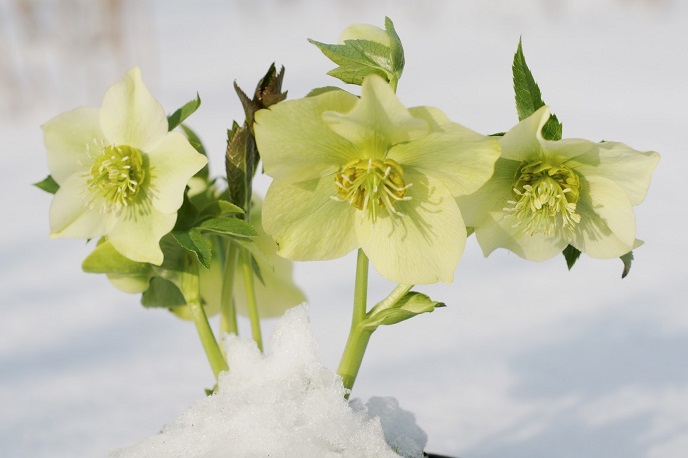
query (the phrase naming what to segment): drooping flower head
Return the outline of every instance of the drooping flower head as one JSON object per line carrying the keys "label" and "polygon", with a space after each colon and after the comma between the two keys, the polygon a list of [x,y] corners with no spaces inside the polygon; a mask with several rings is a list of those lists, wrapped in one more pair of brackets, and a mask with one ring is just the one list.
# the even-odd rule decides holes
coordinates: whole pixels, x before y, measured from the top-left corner
{"label": "drooping flower head", "polygon": [[430,107],[405,108],[385,81],[377,75],[370,75],[363,81],[361,98],[338,90],[298,100],[283,102],[256,114],[256,139],[266,173],[274,179],[266,195],[263,212],[263,222],[266,232],[276,240],[280,255],[295,260],[324,260],[340,257],[357,248],[362,248],[380,274],[400,284],[433,283],[439,280],[450,282],[465,245],[466,231],[455,197],[475,191],[490,177],[499,151],[498,142],[452,122],[440,110]]}
{"label": "drooping flower head", "polygon": [[640,204],[646,195],[652,173],[659,159],[657,152],[639,152],[621,143],[611,142],[596,143],[581,139],[545,140],[540,132],[551,115],[546,105],[522,121],[500,139],[502,154],[496,164],[494,176],[477,193],[457,199],[468,225],[474,227],[477,239],[486,256],[499,247],[508,249],[526,259],[537,261],[546,260],[556,255],[570,245],[594,258],[612,258],[621,256],[633,250],[636,240],[636,224],[633,206]]}
{"label": "drooping flower head", "polygon": [[123,80],[111,86],[105,94],[101,107],[81,107],[57,116],[42,126],[50,173],[60,187],[51,203],[50,214],[51,237],[82,238],[90,239],[106,235],[120,253],[135,261],[161,264],[164,257],[159,245],[160,239],[174,227],[178,210],[182,203],[185,186],[191,177],[207,163],[207,159],[196,151],[181,133],[168,131],[167,117],[162,107],[152,96],[142,81],[139,68],[132,68],[125,76]]}

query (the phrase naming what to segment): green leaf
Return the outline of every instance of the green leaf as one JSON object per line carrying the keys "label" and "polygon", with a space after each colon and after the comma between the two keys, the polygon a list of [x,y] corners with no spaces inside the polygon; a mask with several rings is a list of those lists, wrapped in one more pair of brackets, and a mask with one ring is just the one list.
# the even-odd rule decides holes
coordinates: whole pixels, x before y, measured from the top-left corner
{"label": "green leaf", "polygon": [[152,277],[149,288],[144,292],[141,299],[141,303],[144,307],[155,308],[165,308],[169,309],[186,305],[186,302],[179,288],[172,282],[160,277]]}
{"label": "green leaf", "polygon": [[198,260],[205,268],[209,268],[212,257],[212,249],[210,241],[205,238],[198,229],[192,228],[188,231],[173,231],[172,235],[181,247],[194,254]]}
{"label": "green leaf", "polygon": [[59,183],[55,182],[52,176],[48,175],[45,179],[39,182],[32,184],[35,186],[49,193],[54,194],[59,190]]}
{"label": "green leaf", "polygon": [[168,131],[172,131],[199,108],[201,104],[201,100],[199,95],[197,92],[196,98],[188,102],[172,114],[168,116]]}
{"label": "green leaf", "polygon": [[136,276],[143,277],[151,274],[152,270],[150,264],[137,262],[125,257],[116,250],[110,241],[104,241],[97,245],[93,251],[85,258],[82,264],[82,271],[89,273],[95,273],[116,274],[124,276]]}
{"label": "green leaf", "polygon": [[436,308],[446,306],[443,303],[431,300],[427,295],[412,291],[404,296],[396,303],[392,307],[380,310],[372,309],[362,324],[366,329],[372,331],[380,325],[391,325],[408,319],[420,314],[433,312]]}
{"label": "green leaf", "polygon": [[197,226],[198,230],[211,232],[238,237],[253,237],[257,236],[255,229],[248,223],[244,220],[239,219],[235,217],[217,217],[215,218],[207,219]]}
{"label": "green leaf", "polygon": [[385,17],[385,28],[390,38],[391,51],[392,69],[397,81],[401,78],[405,64],[405,60],[403,48],[401,41],[395,29],[392,21],[389,17]]}
{"label": "green leaf", "polygon": [[240,207],[225,200],[220,199],[215,201],[214,201],[202,209],[199,213],[197,219],[198,222],[211,218],[218,217],[224,215],[229,215],[236,214],[243,215],[244,211]]}
{"label": "green leaf", "polygon": [[632,250],[624,255],[620,257],[623,263],[624,267],[622,273],[622,279],[626,277],[630,271],[632,262],[634,258]]}
{"label": "green leaf", "polygon": [[371,74],[377,74],[389,82],[395,77],[391,55],[391,49],[382,44],[368,40],[346,40],[344,44],[326,44],[309,39],[309,42],[318,47],[323,54],[339,66],[327,74],[339,79],[345,83],[360,85],[365,77]]}
{"label": "green leaf", "polygon": [[[512,68],[517,112],[519,120],[523,120],[532,114],[545,104],[542,98],[540,90],[530,70],[527,65],[522,48],[522,42],[520,39],[514,58]],[[562,137],[562,125],[553,113],[543,127],[542,132],[543,137],[548,140],[560,140]]]}
{"label": "green leaf", "polygon": [[253,137],[250,132],[246,123],[240,126],[235,122],[232,129],[228,131],[228,143],[226,152],[225,163],[230,202],[240,207],[246,211],[250,200],[250,182],[253,175],[253,162],[258,153]]}
{"label": "green leaf", "polygon": [[580,251],[571,245],[568,245],[562,252],[565,258],[567,266],[570,271],[574,265],[581,255],[581,251]]}

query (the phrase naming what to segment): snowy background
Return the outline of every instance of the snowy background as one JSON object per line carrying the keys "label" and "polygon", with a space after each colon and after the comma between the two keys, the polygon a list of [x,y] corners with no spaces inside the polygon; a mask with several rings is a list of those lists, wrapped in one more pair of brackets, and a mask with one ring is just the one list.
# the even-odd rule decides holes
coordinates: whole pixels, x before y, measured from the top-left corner
{"label": "snowy background", "polygon": [[[231,86],[234,79],[249,92],[273,60],[286,67],[285,87],[295,99],[314,87],[338,83],[324,74],[333,66],[306,38],[332,43],[347,24],[363,22],[382,26],[385,14],[392,18],[405,46],[407,65],[397,93],[406,106],[431,105],[441,108],[454,120],[485,134],[506,130],[517,122],[511,86],[511,61],[520,35],[528,62],[546,99],[564,125],[564,136],[622,141],[639,150],[656,150],[663,155],[644,204],[637,208],[638,238],[645,239],[628,278],[620,280],[621,262],[583,259],[568,273],[562,257],[535,265],[504,251],[485,259],[472,238],[452,284],[418,288],[449,307],[375,333],[354,390],[354,397],[395,396],[429,435],[429,452],[465,457],[688,457],[688,298],[686,177],[688,148],[682,139],[688,127],[688,3],[679,0],[401,1],[172,1],[0,0],[0,169],[4,175],[0,200],[0,457],[97,457],[152,435],[196,401],[214,381],[192,326],[163,311],[142,309],[137,298],[115,291],[103,276],[82,274],[79,264],[91,248],[75,240],[49,241],[47,219],[50,196],[30,186],[48,173],[39,125],[58,113],[82,105],[98,105],[106,88],[137,64],[151,90],[169,112],[200,93],[204,104],[189,122],[203,138],[216,174],[222,173],[226,126],[243,115]],[[350,256],[333,262],[299,264],[295,274],[310,298],[311,319],[324,363],[335,370],[348,332],[355,259]],[[393,285],[371,274],[372,302],[384,296]]]}

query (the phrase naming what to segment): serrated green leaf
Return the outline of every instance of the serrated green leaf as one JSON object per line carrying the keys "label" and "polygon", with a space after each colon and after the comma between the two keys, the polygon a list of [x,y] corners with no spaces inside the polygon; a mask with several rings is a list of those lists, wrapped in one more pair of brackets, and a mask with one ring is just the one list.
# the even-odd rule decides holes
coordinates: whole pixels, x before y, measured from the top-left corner
{"label": "serrated green leaf", "polygon": [[634,258],[633,253],[631,250],[630,252],[620,257],[620,258],[623,263],[624,267],[622,273],[622,279],[626,277],[630,271],[632,262]]}
{"label": "serrated green leaf", "polygon": [[152,277],[149,287],[143,294],[140,302],[144,307],[151,308],[164,308],[169,309],[186,305],[186,302],[183,295],[177,286],[173,283],[161,277]]}
{"label": "serrated green leaf", "polygon": [[580,251],[571,245],[568,245],[562,252],[565,258],[567,264],[568,270],[571,270],[574,265],[581,255],[581,251]]}
{"label": "serrated green leaf", "polygon": [[412,291],[410,291],[397,302],[392,307],[380,310],[373,308],[368,314],[362,325],[367,330],[371,331],[381,325],[391,325],[408,319],[420,314],[433,312],[436,308],[445,306],[445,304],[440,302],[434,301],[424,294]]}
{"label": "serrated green leaf", "polygon": [[[516,105],[519,120],[523,120],[532,114],[545,104],[542,98],[540,90],[530,70],[527,65],[522,48],[522,40],[519,40],[518,48],[515,54],[512,66]],[[553,113],[543,127],[542,132],[543,137],[548,140],[561,140],[562,137],[563,127]]]}
{"label": "serrated green leaf", "polygon": [[201,231],[206,231],[238,237],[253,237],[257,236],[255,229],[248,223],[244,220],[233,217],[217,217],[215,218],[207,219],[197,226],[197,229]]}
{"label": "serrated green leaf", "polygon": [[134,261],[120,254],[109,241],[104,241],[97,245],[93,251],[86,257],[82,263],[82,271],[89,273],[93,273],[116,274],[124,276],[129,276],[142,277],[152,274],[151,265],[147,263],[142,263]]}
{"label": "serrated green leaf", "polygon": [[173,231],[172,235],[181,247],[194,254],[199,262],[206,268],[209,268],[212,257],[212,249],[210,241],[205,238],[198,229],[192,228],[187,231]]}
{"label": "serrated green leaf", "polygon": [[55,182],[52,176],[48,175],[45,179],[39,182],[32,184],[42,190],[51,194],[55,194],[59,189],[59,183]]}
{"label": "serrated green leaf", "polygon": [[197,92],[196,98],[188,102],[180,108],[170,115],[168,117],[168,131],[171,131],[177,127],[200,107],[201,101],[199,94]]}
{"label": "serrated green leaf", "polygon": [[392,50],[380,43],[368,40],[346,40],[344,44],[327,44],[309,39],[308,41],[320,49],[323,54],[339,66],[327,73],[339,79],[348,84],[355,84],[360,85],[365,77],[370,74],[376,74],[390,81],[396,78],[392,56]]}

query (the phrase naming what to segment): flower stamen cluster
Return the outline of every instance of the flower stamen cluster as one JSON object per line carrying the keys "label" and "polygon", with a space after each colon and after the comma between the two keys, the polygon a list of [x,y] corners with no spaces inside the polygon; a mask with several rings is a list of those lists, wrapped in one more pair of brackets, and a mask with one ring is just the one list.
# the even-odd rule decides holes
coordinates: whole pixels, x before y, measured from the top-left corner
{"label": "flower stamen cluster", "polygon": [[524,161],[517,170],[512,191],[515,199],[507,201],[508,207],[504,208],[515,221],[513,227],[521,229],[524,234],[532,235],[538,233],[549,236],[561,229],[566,229],[572,232],[581,219],[576,209],[580,193],[580,181],[576,173],[564,165],[552,166],[542,161],[529,162]]}
{"label": "flower stamen cluster", "polygon": [[130,205],[139,193],[146,175],[143,156],[140,150],[127,145],[117,146],[110,145],[104,147],[101,153],[97,155],[89,171],[86,175],[88,188],[93,193],[91,198],[101,197],[103,201],[103,211],[117,211]]}
{"label": "flower stamen cluster", "polygon": [[395,202],[411,200],[411,196],[406,196],[406,191],[411,187],[412,183],[406,184],[403,178],[403,170],[397,162],[391,159],[354,159],[343,166],[339,173],[335,174],[334,180],[338,196],[333,196],[335,200],[346,201],[359,210],[367,212],[371,222],[376,223],[379,209],[385,209],[389,215],[402,216],[404,215],[394,208]]}

